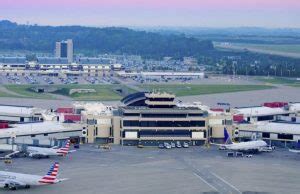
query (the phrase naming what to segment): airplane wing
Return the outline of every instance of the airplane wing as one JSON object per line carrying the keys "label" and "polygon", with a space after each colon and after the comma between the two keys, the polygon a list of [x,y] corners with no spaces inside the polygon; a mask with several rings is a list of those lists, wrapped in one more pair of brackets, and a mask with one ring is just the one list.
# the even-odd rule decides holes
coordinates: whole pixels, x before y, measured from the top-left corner
{"label": "airplane wing", "polygon": [[59,182],[65,181],[70,179],[68,178],[64,178],[62,179],[58,179],[58,183]]}
{"label": "airplane wing", "polygon": [[209,144],[211,145],[224,146],[225,146],[225,144],[221,144],[215,143],[210,142]]}
{"label": "airplane wing", "polygon": [[11,157],[9,157],[3,156],[5,157],[0,157],[0,161],[1,160],[11,159]]}
{"label": "airplane wing", "polygon": [[300,153],[300,150],[290,149],[289,150],[290,152],[295,153]]}

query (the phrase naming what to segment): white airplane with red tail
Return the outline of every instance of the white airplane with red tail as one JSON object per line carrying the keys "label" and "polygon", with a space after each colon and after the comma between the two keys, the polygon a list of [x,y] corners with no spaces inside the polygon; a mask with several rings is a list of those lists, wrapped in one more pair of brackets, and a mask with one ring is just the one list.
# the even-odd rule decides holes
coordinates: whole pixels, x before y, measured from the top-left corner
{"label": "white airplane with red tail", "polygon": [[67,140],[64,146],[60,148],[52,147],[54,148],[46,148],[38,147],[28,146],[27,148],[27,152],[29,157],[38,158],[48,157],[53,156],[65,156],[70,153],[75,151],[77,150],[74,150],[70,151],[70,140]]}
{"label": "white airplane with red tail", "polygon": [[51,167],[47,174],[44,176],[17,173],[4,171],[0,171],[0,188],[6,188],[11,190],[15,190],[21,188],[29,188],[32,186],[38,186],[54,184],[61,182],[68,179],[58,179],[57,177],[59,170],[59,163],[55,162]]}

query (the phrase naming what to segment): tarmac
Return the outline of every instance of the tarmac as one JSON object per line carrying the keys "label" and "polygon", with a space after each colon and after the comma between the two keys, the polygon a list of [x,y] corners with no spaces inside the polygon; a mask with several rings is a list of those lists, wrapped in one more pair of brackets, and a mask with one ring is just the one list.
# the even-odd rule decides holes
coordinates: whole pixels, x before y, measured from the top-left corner
{"label": "tarmac", "polygon": [[209,148],[203,147],[175,148],[170,150],[154,148],[144,148],[113,146],[111,150],[101,150],[92,145],[83,145],[80,149],[65,158],[61,157],[53,157],[39,160],[28,158],[16,158],[11,165],[0,163],[0,169],[15,172],[43,175],[47,172],[49,167],[54,161],[58,161],[61,165],[60,178],[70,178],[67,180],[58,184],[36,187],[30,189],[13,191],[0,190],[1,194],[15,193],[46,194],[66,193],[79,194],[96,194],[101,193],[110,194],[123,193],[127,194],[154,193],[183,193],[187,194],[192,193],[299,193],[300,187],[300,171],[299,164],[300,156],[289,152],[285,149],[277,149],[271,153],[263,153],[255,155],[251,158],[228,158],[225,151],[221,151],[214,147]]}
{"label": "tarmac", "polygon": [[[230,103],[231,107],[242,106],[258,106],[265,102],[281,101],[288,102],[300,102],[300,88],[280,85],[277,85],[277,87],[272,89],[260,90],[239,92],[214,94],[200,95],[191,96],[179,97],[177,99],[187,103],[200,102],[205,105],[213,107],[217,107],[217,103],[222,102]],[[68,107],[72,105],[73,101],[68,99],[52,100],[38,99],[22,98],[0,97],[0,104],[17,105],[24,105],[24,104],[48,109],[51,108],[55,109],[59,107]],[[104,104],[115,106],[119,105],[121,101],[103,101]]]}
{"label": "tarmac", "polygon": [[202,104],[207,105],[212,107],[216,107],[217,103],[222,102],[230,103],[231,107],[246,106],[258,106],[266,102],[272,102],[276,101],[285,102],[300,102],[300,87],[295,87],[280,85],[276,85],[276,88],[263,90],[248,91],[228,93],[212,94],[205,95],[187,96],[177,98],[185,102],[202,102]]}

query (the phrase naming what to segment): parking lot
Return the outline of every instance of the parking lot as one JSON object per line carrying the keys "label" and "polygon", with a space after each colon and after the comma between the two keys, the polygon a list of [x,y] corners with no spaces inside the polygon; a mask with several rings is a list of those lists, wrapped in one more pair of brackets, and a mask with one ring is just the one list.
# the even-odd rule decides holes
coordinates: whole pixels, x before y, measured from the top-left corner
{"label": "parking lot", "polygon": [[19,75],[0,75],[0,84],[27,84],[38,85],[36,84],[43,85],[64,84],[112,84],[116,81],[109,76],[79,76],[71,76],[61,77],[57,76],[41,75],[23,75],[25,76]]}
{"label": "parking lot", "polygon": [[[143,148],[114,146],[111,150],[99,150],[95,146],[87,145],[83,145],[78,151],[73,153],[66,158],[54,158],[37,160],[26,158],[15,159],[11,165],[5,165],[2,161],[0,164],[0,169],[4,170],[42,175],[46,173],[52,162],[59,161],[61,165],[61,169],[60,178],[70,178],[67,181],[54,185],[38,187],[34,187],[29,190],[18,190],[13,193],[47,194],[54,193],[72,193],[76,194],[83,193],[87,194],[108,193],[126,193],[130,194],[135,193],[248,193],[254,192],[281,193],[297,193],[300,189],[299,162],[300,156],[286,151],[288,150],[277,150],[271,153],[264,153],[248,158],[244,157],[238,158],[227,158],[226,152],[218,150],[214,147],[209,148],[201,147],[177,148],[171,149]],[[4,194],[13,192],[10,191],[0,190]]]}

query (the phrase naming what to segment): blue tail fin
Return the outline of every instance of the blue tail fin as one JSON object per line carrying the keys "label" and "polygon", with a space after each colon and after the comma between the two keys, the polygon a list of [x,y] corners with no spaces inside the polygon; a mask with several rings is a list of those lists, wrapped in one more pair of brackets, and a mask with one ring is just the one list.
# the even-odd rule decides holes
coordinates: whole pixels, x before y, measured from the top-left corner
{"label": "blue tail fin", "polygon": [[224,140],[225,144],[232,144],[231,138],[230,137],[228,133],[226,128],[224,126]]}

